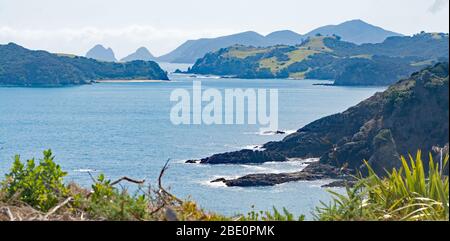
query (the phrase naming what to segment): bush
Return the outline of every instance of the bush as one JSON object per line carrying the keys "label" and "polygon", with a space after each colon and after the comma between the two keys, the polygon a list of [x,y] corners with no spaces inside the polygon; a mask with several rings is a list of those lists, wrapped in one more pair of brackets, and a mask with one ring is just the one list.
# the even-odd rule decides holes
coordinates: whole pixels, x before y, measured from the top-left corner
{"label": "bush", "polygon": [[443,167],[447,167],[449,158],[447,154],[443,161],[441,166],[435,163],[431,155],[429,157],[428,173],[426,174],[420,150],[415,157],[409,156],[409,164],[404,157],[401,157],[402,167],[399,171],[395,169],[384,178],[378,177],[369,165],[365,162],[369,170],[369,177],[359,180],[357,184],[352,188],[347,188],[347,195],[343,195],[333,192],[332,193],[335,197],[332,203],[328,205],[322,203],[322,207],[316,208],[316,218],[320,220],[405,220],[409,221],[426,220],[449,220],[449,177],[443,175]]}
{"label": "bush", "polygon": [[106,180],[103,174],[100,174],[96,181],[92,186],[92,190],[91,194],[86,196],[80,195],[75,196],[75,206],[89,213],[90,217],[95,219],[116,220],[150,220],[150,210],[149,201],[146,195],[129,195],[125,188],[121,191],[113,187],[110,180]]}
{"label": "bush", "polygon": [[66,196],[69,191],[63,182],[63,178],[67,173],[62,171],[59,165],[55,164],[51,150],[43,151],[44,157],[36,166],[35,159],[30,159],[24,165],[20,160],[20,156],[16,155],[10,174],[6,174],[6,179],[2,183],[2,188],[5,193],[7,198],[11,198],[16,196],[22,201],[41,211],[46,211],[57,204],[61,197]]}

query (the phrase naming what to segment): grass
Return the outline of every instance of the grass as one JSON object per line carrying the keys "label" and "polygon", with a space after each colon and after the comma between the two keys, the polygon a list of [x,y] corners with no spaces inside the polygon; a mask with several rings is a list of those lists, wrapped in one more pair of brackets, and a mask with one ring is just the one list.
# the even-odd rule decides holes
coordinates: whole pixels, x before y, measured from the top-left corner
{"label": "grass", "polygon": [[287,66],[296,62],[300,62],[317,53],[320,53],[320,51],[314,50],[310,50],[306,48],[302,47],[298,49],[290,52],[286,55],[288,55],[290,59],[287,63]]}
{"label": "grass", "polygon": [[[325,52],[333,52],[324,43],[324,39],[330,37],[317,36],[310,39],[294,50],[286,53],[289,59],[290,60],[284,61],[278,61],[276,57],[264,58],[259,61],[259,68],[262,69],[266,68],[270,70],[274,74],[286,68],[292,64],[306,60],[309,57],[315,54]],[[228,57],[232,57],[242,59],[259,54],[268,52],[278,47],[263,48],[247,47],[236,46],[231,49],[227,54]],[[359,56],[361,57],[370,58],[370,56]]]}
{"label": "grass", "polygon": [[327,47],[324,43],[324,39],[327,38],[332,38],[328,36],[316,36],[309,39],[309,40],[302,44],[302,47],[312,50],[323,52],[333,52],[333,50]]}
{"label": "grass", "polygon": [[63,57],[74,58],[78,56],[74,54],[60,53],[56,53],[57,56]]}
{"label": "grass", "polygon": [[[289,59],[288,61],[278,61],[276,57],[273,57],[260,60],[259,64],[260,68],[266,68],[270,69],[272,73],[276,73],[281,70],[286,68],[291,65],[295,63],[303,61],[307,59],[312,55],[324,52],[331,52],[333,51],[324,45],[323,41],[324,37],[315,37],[310,39],[295,50],[286,53]],[[299,78],[298,76],[293,78]]]}
{"label": "grass", "polygon": [[227,54],[229,57],[233,57],[237,58],[244,59],[248,57],[257,55],[258,54],[267,52],[271,49],[269,48],[253,48],[247,47],[243,48],[235,47],[231,49]]}
{"label": "grass", "polygon": [[314,50],[310,50],[302,47],[292,51],[285,54],[289,57],[289,61],[278,61],[276,57],[273,57],[260,60],[259,64],[260,68],[266,68],[270,69],[272,73],[275,73],[297,62],[300,62],[315,54],[321,52]]}
{"label": "grass", "polygon": [[290,73],[289,76],[290,78],[295,79],[305,79],[306,73],[309,71],[303,71],[305,72],[300,72]]}
{"label": "grass", "polygon": [[277,72],[283,68],[285,67],[280,65],[281,62],[277,61],[276,57],[270,57],[272,58],[267,58],[260,60],[259,64],[259,68],[261,69],[266,68],[270,69],[272,73],[276,73]]}

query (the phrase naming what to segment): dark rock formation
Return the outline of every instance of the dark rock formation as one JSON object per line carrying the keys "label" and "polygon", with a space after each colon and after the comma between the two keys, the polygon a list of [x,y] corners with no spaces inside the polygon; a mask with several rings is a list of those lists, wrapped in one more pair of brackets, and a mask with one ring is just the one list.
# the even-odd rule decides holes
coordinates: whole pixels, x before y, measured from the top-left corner
{"label": "dark rock formation", "polygon": [[[409,79],[401,80],[382,93],[378,93],[344,112],[326,117],[309,124],[278,142],[270,142],[264,145],[264,151],[258,151],[244,150],[230,153],[218,154],[202,159],[200,163],[217,164],[261,163],[272,161],[285,161],[289,158],[305,158],[320,157],[320,163],[326,165],[311,165],[306,168],[302,174],[288,175],[261,174],[248,176],[238,182],[247,185],[254,183],[268,184],[277,183],[283,180],[300,180],[304,178],[313,178],[322,173],[329,175],[330,171],[323,167],[328,166],[338,168],[345,167],[351,170],[364,170],[363,160],[367,160],[374,168],[377,173],[383,175],[385,171],[399,166],[399,155],[406,155],[410,153],[415,153],[418,149],[431,151],[434,146],[445,146],[449,141],[449,68],[448,63],[440,63],[413,74]],[[314,175],[305,176],[304,172]],[[231,186],[236,182],[230,182]]]}
{"label": "dark rock formation", "polygon": [[248,150],[240,150],[242,151],[218,154],[202,159],[199,162],[203,164],[247,164],[252,163],[252,164],[268,162],[269,161],[287,161],[286,157],[280,154],[273,152],[258,151]]}
{"label": "dark rock formation", "polygon": [[287,173],[273,173],[251,174],[235,179],[228,180],[221,178],[211,181],[214,182],[222,182],[229,186],[238,186],[242,187],[259,186],[272,186],[288,182],[297,181],[311,181],[323,179],[328,178],[332,179],[343,178],[348,174],[348,171],[325,164],[316,162],[311,164],[307,167],[301,171],[297,172]]}
{"label": "dark rock formation", "polygon": [[225,182],[227,180],[224,178],[217,178],[219,179],[212,180],[211,183],[221,182]]}

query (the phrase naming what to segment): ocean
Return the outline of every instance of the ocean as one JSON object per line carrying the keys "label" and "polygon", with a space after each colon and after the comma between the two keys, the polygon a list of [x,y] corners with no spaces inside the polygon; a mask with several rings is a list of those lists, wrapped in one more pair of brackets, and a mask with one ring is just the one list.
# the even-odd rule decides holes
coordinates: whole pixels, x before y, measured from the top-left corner
{"label": "ocean", "polygon": [[[242,188],[238,187],[226,187],[218,183],[212,184],[211,180],[221,177],[231,178],[251,173],[286,172],[301,170],[305,165],[300,162],[270,163],[259,165],[214,165],[184,164],[184,160],[206,157],[213,154],[255,147],[269,141],[281,140],[287,135],[269,135],[259,132],[259,125],[174,125],[170,120],[170,111],[175,103],[169,100],[172,90],[181,88],[191,91],[193,80],[201,81],[203,88],[215,88],[221,91],[236,88],[255,88],[278,89],[279,115],[279,129],[290,133],[319,118],[343,111],[379,91],[383,91],[385,87],[340,87],[313,85],[325,81],[309,80],[268,79],[263,80],[225,79],[209,76],[171,75],[170,82],[136,83],[106,83],[60,88],[12,88],[0,87],[0,174],[8,173],[15,154],[20,154],[23,160],[34,157],[40,159],[43,150],[52,149],[56,161],[68,174],[66,182],[74,181],[88,187],[92,184],[88,171],[95,175],[103,173],[111,180],[126,176],[156,184],[158,175],[166,160],[170,159],[170,165],[163,179],[164,185],[177,196],[194,200],[204,209],[227,215],[284,207],[296,215],[304,214],[311,219],[311,213],[321,200],[326,202],[330,200],[330,195],[321,185],[326,184],[327,180],[308,182],[295,182],[269,187]],[[174,66],[166,64],[162,67],[174,70]]]}

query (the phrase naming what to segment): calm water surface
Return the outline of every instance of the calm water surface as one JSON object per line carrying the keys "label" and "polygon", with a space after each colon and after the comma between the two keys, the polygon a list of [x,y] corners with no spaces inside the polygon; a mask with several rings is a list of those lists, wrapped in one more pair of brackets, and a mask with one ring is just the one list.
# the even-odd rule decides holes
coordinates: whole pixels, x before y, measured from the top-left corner
{"label": "calm water surface", "polygon": [[205,157],[215,153],[236,150],[283,138],[284,136],[260,135],[258,125],[184,125],[176,126],[171,123],[169,113],[174,103],[169,101],[170,92],[177,88],[192,89],[192,80],[201,80],[203,88],[215,88],[222,90],[229,88],[275,88],[279,90],[279,130],[293,131],[321,117],[342,111],[384,88],[361,88],[314,86],[315,80],[259,80],[196,78],[184,75],[171,75],[172,82],[162,83],[106,83],[64,88],[0,88],[0,173],[6,173],[11,165],[13,156],[18,153],[24,158],[41,157],[44,149],[52,148],[57,160],[69,174],[66,179],[88,186],[92,183],[86,170],[105,174],[112,179],[126,176],[155,182],[161,168],[167,159],[173,160],[163,182],[178,196],[193,199],[206,209],[229,215],[246,212],[252,209],[263,210],[285,207],[297,214],[303,213],[310,217],[310,213],[320,200],[329,200],[329,194],[319,187],[328,181],[286,183],[274,187],[252,188],[228,188],[218,184],[209,184],[210,180],[220,177],[235,177],[250,173],[296,171],[304,167],[299,163],[268,163],[261,165],[223,165],[213,166],[184,164],[182,160]]}

